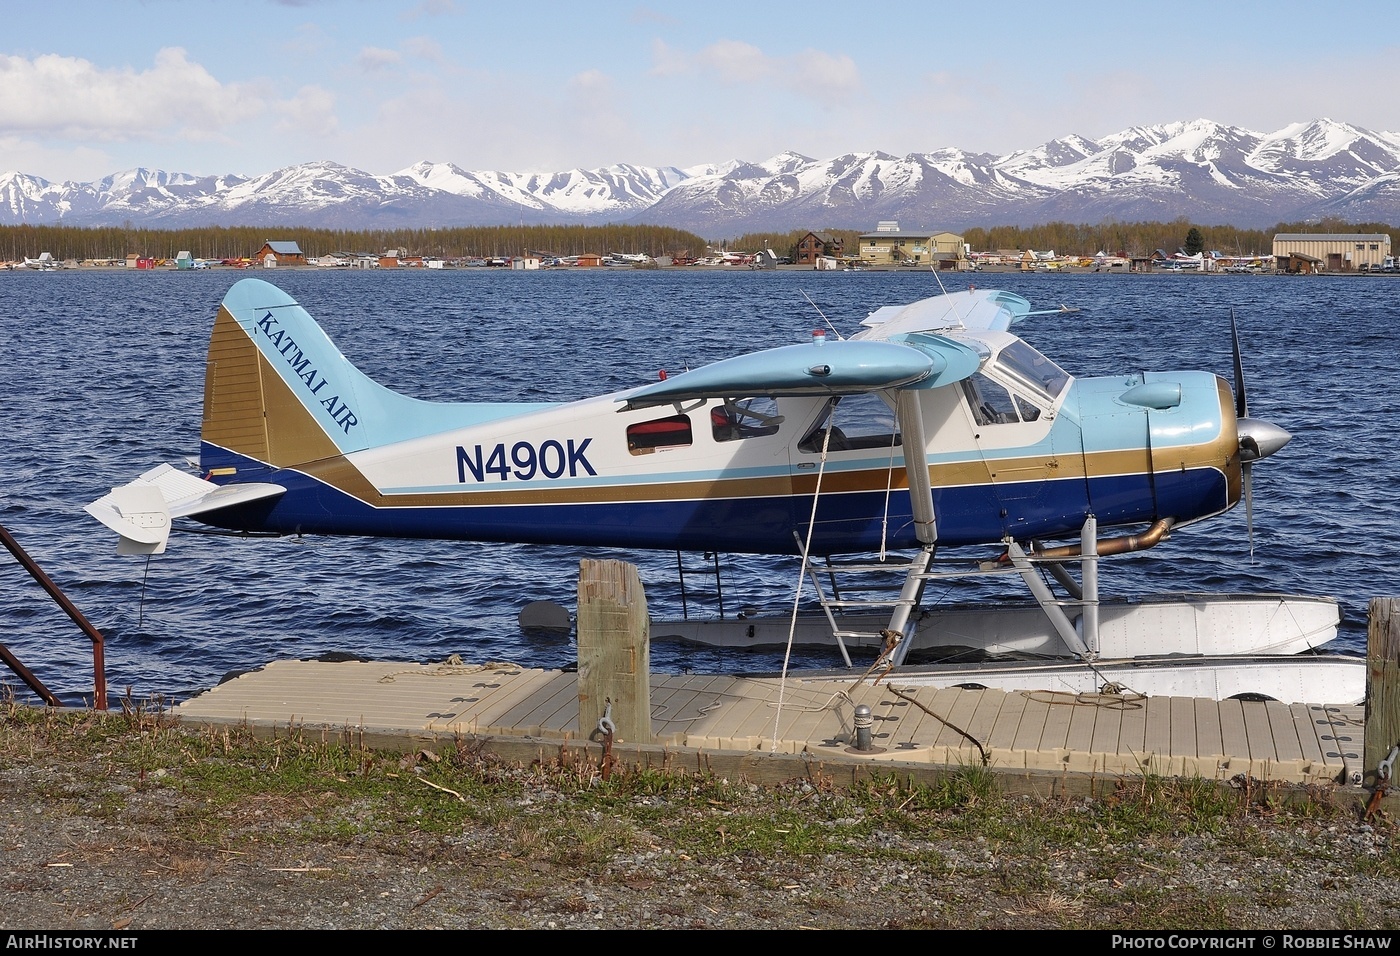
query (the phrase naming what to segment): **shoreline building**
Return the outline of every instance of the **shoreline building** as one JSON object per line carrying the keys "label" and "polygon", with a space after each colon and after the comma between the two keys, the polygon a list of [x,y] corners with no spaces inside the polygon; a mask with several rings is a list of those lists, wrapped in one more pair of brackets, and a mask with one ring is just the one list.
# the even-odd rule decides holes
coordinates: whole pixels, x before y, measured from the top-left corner
{"label": "shoreline building", "polygon": [[897,221],[881,221],[874,232],[860,235],[858,257],[863,264],[871,265],[918,266],[949,270],[970,269],[972,265],[962,236],[949,232],[927,232],[903,230]]}
{"label": "shoreline building", "polygon": [[1379,270],[1392,255],[1390,234],[1333,233],[1309,234],[1301,233],[1275,234],[1273,238],[1273,254],[1280,267],[1290,258],[1300,262],[1314,260],[1320,264],[1323,271],[1340,273]]}
{"label": "shoreline building", "polygon": [[809,232],[797,243],[797,251],[795,259],[796,264],[812,266],[819,260],[825,257],[842,258],[844,253],[843,243],[840,237]]}
{"label": "shoreline building", "polygon": [[265,268],[272,268],[282,265],[306,265],[308,260],[295,241],[281,241],[267,240],[253,257],[253,261]]}

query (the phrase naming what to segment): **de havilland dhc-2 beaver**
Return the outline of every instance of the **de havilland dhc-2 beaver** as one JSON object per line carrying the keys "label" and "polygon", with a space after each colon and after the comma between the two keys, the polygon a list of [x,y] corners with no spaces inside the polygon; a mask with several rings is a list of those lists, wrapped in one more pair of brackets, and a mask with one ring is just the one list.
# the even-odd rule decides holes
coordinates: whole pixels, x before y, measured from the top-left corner
{"label": "de havilland dhc-2 beaver", "polygon": [[[214,320],[206,370],[198,473],[163,464],[87,506],[87,511],[120,535],[120,553],[162,553],[176,518],[248,534],[385,536],[687,552],[799,556],[822,611],[798,614],[652,622],[651,637],[738,647],[823,643],[837,650],[848,671],[858,650],[907,683],[1210,697],[1255,696],[1291,702],[1352,703],[1365,697],[1364,659],[1315,651],[1336,636],[1340,615],[1335,599],[1297,595],[1185,593],[1111,599],[1098,594],[1098,565],[1106,556],[1149,549],[1177,529],[1250,503],[1251,467],[1281,449],[1291,436],[1277,425],[1249,417],[1234,321],[1234,385],[1208,371],[1136,372],[1076,378],[1010,331],[1037,311],[1018,294],[977,288],[875,309],[848,338],[814,332],[811,341],[739,355],[615,393],[566,403],[426,402],[387,389],[356,369],[299,303],[270,282],[246,278],[230,287]],[[1031,596],[1020,604],[923,606],[929,581],[972,574],[1019,574]],[[863,588],[880,576],[894,588],[876,601]],[[988,550],[976,559],[957,556],[978,545]]]}

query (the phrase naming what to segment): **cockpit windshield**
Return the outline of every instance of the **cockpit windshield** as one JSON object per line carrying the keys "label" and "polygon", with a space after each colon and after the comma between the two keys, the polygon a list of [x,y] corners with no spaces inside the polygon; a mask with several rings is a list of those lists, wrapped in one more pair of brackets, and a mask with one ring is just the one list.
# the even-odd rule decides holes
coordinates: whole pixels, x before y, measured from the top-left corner
{"label": "cockpit windshield", "polygon": [[1052,361],[1024,342],[1017,339],[1001,351],[997,358],[997,364],[1006,370],[1017,379],[1029,385],[1052,401],[1063,391],[1069,379],[1068,375]]}

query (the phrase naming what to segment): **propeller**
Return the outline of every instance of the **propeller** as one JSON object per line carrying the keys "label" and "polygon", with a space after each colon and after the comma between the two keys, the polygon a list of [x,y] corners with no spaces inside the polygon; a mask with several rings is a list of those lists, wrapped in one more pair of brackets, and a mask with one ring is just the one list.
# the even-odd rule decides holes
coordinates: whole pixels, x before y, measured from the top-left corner
{"label": "propeller", "polygon": [[1235,404],[1244,501],[1251,559],[1253,558],[1252,513],[1252,463],[1275,453],[1291,440],[1290,433],[1273,423],[1249,417],[1236,317],[1233,308],[1230,313],[1233,357]]}

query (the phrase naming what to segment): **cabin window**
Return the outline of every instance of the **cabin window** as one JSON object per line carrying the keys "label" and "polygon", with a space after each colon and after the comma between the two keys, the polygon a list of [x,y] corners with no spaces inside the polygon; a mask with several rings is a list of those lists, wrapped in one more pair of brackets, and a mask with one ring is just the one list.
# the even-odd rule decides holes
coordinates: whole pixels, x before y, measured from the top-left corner
{"label": "cabin window", "polygon": [[830,423],[831,435],[827,448],[832,452],[856,449],[893,448],[902,444],[895,415],[891,406],[878,394],[868,393],[834,398],[828,401],[806,436],[799,443],[799,448],[806,453],[820,454],[823,448],[825,431]]}
{"label": "cabin window", "polygon": [[660,449],[692,445],[693,440],[691,423],[688,415],[677,415],[633,424],[627,427],[627,441],[629,450],[633,455],[648,454]]}
{"label": "cabin window", "polygon": [[711,407],[710,412],[712,431],[715,442],[725,442],[776,434],[784,418],[778,413],[776,400],[768,397],[740,399],[727,399]]}

